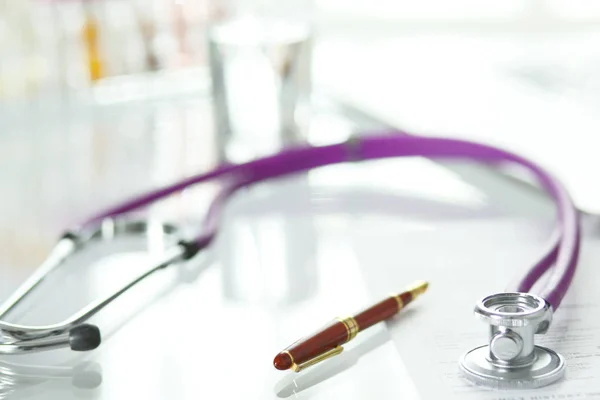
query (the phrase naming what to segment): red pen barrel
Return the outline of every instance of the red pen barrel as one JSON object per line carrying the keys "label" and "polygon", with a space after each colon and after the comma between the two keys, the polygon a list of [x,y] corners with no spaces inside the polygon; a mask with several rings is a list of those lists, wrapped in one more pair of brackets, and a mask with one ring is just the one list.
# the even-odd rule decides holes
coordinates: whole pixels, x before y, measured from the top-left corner
{"label": "red pen barrel", "polygon": [[323,353],[336,347],[337,346],[346,342],[348,338],[348,331],[345,324],[338,320],[332,321],[319,331],[296,342],[275,357],[274,363],[275,369],[284,370],[291,368],[294,364],[299,365],[312,359]]}
{"label": "red pen barrel", "polygon": [[366,329],[377,323],[388,319],[395,315],[413,300],[413,294],[409,291],[400,294],[392,296],[361,312],[354,317],[359,327],[359,331]]}
{"label": "red pen barrel", "polygon": [[353,317],[349,317],[332,321],[319,331],[296,342],[277,355],[274,360],[274,367],[280,370],[286,370],[291,368],[297,371],[321,361],[333,355],[338,354],[343,350],[339,346],[353,339],[359,331],[366,329],[375,324],[390,318],[396,314],[426,290],[429,285],[425,282],[417,282],[408,290],[397,295],[393,295],[362,311]]}

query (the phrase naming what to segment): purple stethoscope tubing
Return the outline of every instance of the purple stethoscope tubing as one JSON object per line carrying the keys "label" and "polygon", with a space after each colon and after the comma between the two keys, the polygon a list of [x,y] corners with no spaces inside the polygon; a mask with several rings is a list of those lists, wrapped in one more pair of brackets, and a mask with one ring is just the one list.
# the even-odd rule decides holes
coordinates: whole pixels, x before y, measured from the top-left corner
{"label": "purple stethoscope tubing", "polygon": [[515,154],[491,146],[463,140],[444,138],[409,136],[387,132],[383,134],[364,135],[339,144],[316,147],[305,145],[286,149],[277,154],[240,164],[225,164],[205,173],[196,175],[140,196],[94,216],[83,223],[83,228],[99,223],[106,218],[112,218],[146,206],[158,200],[196,184],[219,179],[227,183],[211,204],[203,224],[203,231],[192,241],[197,251],[210,245],[218,230],[219,217],[227,199],[239,189],[266,180],[337,163],[397,157],[421,156],[433,159],[468,159],[485,163],[511,162],[529,170],[548,194],[553,198],[557,207],[557,218],[556,229],[551,246],[511,291],[528,292],[541,277],[552,268],[549,278],[540,294],[556,311],[566,293],[575,273],[579,254],[581,229],[578,212],[565,188],[557,179],[533,162]]}

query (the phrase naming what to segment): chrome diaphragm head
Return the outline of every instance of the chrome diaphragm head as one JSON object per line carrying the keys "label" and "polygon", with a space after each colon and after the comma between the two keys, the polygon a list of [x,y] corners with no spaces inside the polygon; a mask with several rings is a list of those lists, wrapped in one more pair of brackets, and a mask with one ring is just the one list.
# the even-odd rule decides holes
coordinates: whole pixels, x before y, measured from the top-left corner
{"label": "chrome diaphragm head", "polygon": [[476,384],[493,388],[502,389],[537,388],[551,384],[564,377],[565,367],[564,358],[552,350],[534,344],[535,334],[546,334],[552,320],[552,307],[541,297],[525,293],[500,293],[486,297],[477,303],[474,314],[489,324],[489,344],[475,348],[464,354],[460,360],[460,369],[465,377]]}

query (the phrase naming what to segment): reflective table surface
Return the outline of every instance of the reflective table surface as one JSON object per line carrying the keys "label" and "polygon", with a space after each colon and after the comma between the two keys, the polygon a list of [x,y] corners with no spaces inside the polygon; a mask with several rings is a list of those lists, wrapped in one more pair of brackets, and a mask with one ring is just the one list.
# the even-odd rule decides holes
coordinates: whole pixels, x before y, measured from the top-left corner
{"label": "reflective table surface", "polygon": [[[335,316],[351,313],[388,293],[369,293],[364,282],[370,267],[358,259],[350,239],[357,230],[368,240],[369,221],[388,221],[411,233],[450,221],[515,218],[548,218],[551,205],[534,191],[510,183],[496,175],[459,163],[442,166],[421,158],[333,166],[260,185],[238,194],[227,207],[215,246],[184,265],[173,266],[131,290],[91,320],[101,328],[104,341],[98,350],[82,354],[64,350],[0,359],[0,398],[57,399],[84,398],[104,399],[291,398],[329,399],[335,396],[346,399],[411,399],[419,396],[383,323],[358,336],[340,356],[298,374],[276,371],[271,364],[274,354]],[[0,135],[0,183],[4,191],[0,230],[2,240],[0,296],[5,297],[39,264],[62,230],[107,205],[214,165],[214,140],[210,126],[210,102],[200,97],[179,102],[129,108],[126,112],[106,111],[15,124]],[[12,322],[46,324],[61,320],[89,301],[110,290],[141,269],[160,251],[160,242],[130,237],[97,247],[80,254],[47,281],[8,319]],[[197,229],[217,185],[208,185],[187,191],[148,209],[152,218],[179,223],[185,231]],[[358,128],[334,113],[323,113],[313,127],[317,141],[342,139]],[[389,256],[401,259],[401,247],[389,249]],[[398,291],[411,282],[397,282]],[[400,315],[390,323],[403,323]]]}

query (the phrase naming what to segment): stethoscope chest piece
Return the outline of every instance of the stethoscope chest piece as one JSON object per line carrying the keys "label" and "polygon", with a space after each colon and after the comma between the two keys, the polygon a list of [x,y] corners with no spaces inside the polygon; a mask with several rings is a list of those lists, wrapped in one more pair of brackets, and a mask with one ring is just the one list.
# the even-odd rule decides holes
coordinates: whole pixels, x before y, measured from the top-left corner
{"label": "stethoscope chest piece", "polygon": [[534,344],[534,334],[546,334],[552,319],[552,307],[542,298],[531,294],[521,293],[499,293],[484,298],[475,306],[475,314],[490,325],[489,344],[470,350],[460,359],[460,368],[465,377],[476,384],[498,389],[537,388],[551,384],[564,376],[565,364],[563,357],[549,349]]}

